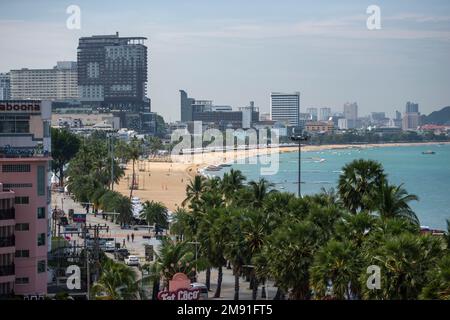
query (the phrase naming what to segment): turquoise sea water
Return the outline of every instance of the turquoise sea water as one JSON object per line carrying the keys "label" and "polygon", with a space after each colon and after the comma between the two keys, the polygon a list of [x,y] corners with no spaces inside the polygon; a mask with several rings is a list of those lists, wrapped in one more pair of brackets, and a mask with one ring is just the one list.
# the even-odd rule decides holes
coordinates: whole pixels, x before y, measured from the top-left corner
{"label": "turquoise sea water", "polygon": [[[420,220],[421,224],[433,228],[446,229],[446,219],[450,219],[450,145],[430,145],[424,146],[379,147],[364,149],[350,149],[328,150],[316,152],[302,152],[302,194],[311,194],[319,192],[322,186],[327,189],[336,187],[341,168],[347,163],[355,159],[363,158],[376,160],[382,163],[391,183],[399,184],[403,183],[408,192],[415,194],[419,197],[419,202],[412,202],[411,206],[415,211]],[[266,179],[274,183],[279,191],[297,192],[297,177],[298,157],[297,153],[282,153],[280,157],[279,171],[274,175],[263,175]],[[256,180],[263,176],[260,173],[261,165],[258,160],[258,164],[235,164],[231,167],[227,167],[213,174],[221,176],[232,168],[241,170],[248,180]],[[435,154],[423,155],[422,151],[433,150]]]}

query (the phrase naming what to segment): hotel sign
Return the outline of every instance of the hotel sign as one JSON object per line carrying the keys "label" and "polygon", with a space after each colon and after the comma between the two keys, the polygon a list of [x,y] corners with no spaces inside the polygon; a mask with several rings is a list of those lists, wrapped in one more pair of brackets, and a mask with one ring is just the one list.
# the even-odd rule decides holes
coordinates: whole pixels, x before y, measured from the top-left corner
{"label": "hotel sign", "polygon": [[7,101],[0,101],[0,112],[23,113],[31,113],[40,112],[41,110],[41,103],[40,101],[18,100],[11,100]]}

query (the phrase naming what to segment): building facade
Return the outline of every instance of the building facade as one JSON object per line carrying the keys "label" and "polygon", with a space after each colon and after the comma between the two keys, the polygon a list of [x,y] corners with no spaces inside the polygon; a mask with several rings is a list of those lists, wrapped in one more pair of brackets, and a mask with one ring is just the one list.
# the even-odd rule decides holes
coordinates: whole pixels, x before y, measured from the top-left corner
{"label": "building facade", "polygon": [[50,126],[51,120],[51,103],[37,100],[10,100],[0,102],[0,233],[0,294],[33,295],[44,295],[47,291],[47,257],[50,241],[50,183],[49,179],[51,144]]}
{"label": "building facade", "polygon": [[405,108],[405,112],[403,116],[402,123],[402,129],[405,130],[417,130],[420,125],[420,120],[419,105],[416,103],[411,102],[407,102]]}
{"label": "building facade", "polygon": [[11,99],[10,88],[10,74],[8,73],[0,73],[0,100],[7,100]]}
{"label": "building facade", "polygon": [[329,133],[333,132],[334,128],[334,126],[333,122],[307,122],[305,126],[305,130],[310,133]]}
{"label": "building facade", "polygon": [[78,100],[77,71],[77,66],[76,62],[68,61],[59,61],[53,69],[30,69],[10,70],[11,99],[16,100],[26,99],[37,100],[56,100],[61,101],[74,100]]}
{"label": "building facade", "polygon": [[343,109],[344,117],[347,121],[346,120],[347,129],[353,129],[358,127],[358,106],[356,102],[351,103],[347,102],[346,104],[345,102]]}
{"label": "building facade", "polygon": [[328,121],[332,114],[331,113],[331,108],[324,107],[326,108],[320,108],[319,119],[319,121]]}
{"label": "building facade", "polygon": [[270,103],[271,119],[274,121],[279,121],[284,122],[287,126],[291,126],[295,127],[299,126],[300,102],[300,92],[287,93],[271,92]]}
{"label": "building facade", "polygon": [[255,107],[253,102],[250,102],[250,105],[242,108],[238,111],[233,111],[232,106],[222,106],[214,105],[212,100],[198,100],[188,97],[186,91],[180,89],[180,108],[181,122],[186,123],[197,121],[201,121],[205,124],[211,124],[216,128],[223,130],[230,128],[236,129],[239,128],[248,128],[252,126],[252,124],[259,121],[259,110]]}
{"label": "building facade", "polygon": [[112,112],[150,112],[150,103],[146,101],[147,85],[147,48],[144,44],[146,37],[120,37],[117,32],[115,35],[96,35],[89,37],[83,37],[79,39],[77,59],[78,65],[78,83],[79,95],[81,103],[94,109],[106,109]]}

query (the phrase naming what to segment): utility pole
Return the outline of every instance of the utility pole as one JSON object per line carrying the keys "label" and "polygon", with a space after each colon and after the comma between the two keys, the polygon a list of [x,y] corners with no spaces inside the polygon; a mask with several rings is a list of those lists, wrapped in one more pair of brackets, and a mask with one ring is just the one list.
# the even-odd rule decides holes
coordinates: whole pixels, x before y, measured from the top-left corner
{"label": "utility pole", "polygon": [[110,142],[111,160],[111,190],[114,191],[114,143],[113,139],[114,137],[112,133],[110,136]]}
{"label": "utility pole", "polygon": [[302,141],[306,141],[310,138],[308,136],[301,134],[299,135],[294,135],[290,137],[291,141],[297,142],[298,144],[298,196],[299,198],[303,197],[301,195],[301,143]]}

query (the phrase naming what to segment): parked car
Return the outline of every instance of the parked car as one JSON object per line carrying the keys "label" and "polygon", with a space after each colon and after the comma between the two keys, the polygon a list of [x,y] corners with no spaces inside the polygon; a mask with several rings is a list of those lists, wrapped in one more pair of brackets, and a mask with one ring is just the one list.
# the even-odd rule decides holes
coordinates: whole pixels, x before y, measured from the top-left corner
{"label": "parked car", "polygon": [[115,242],[113,241],[108,241],[105,243],[105,247],[104,251],[107,252],[114,252],[115,250]]}
{"label": "parked car", "polygon": [[124,259],[125,264],[129,266],[139,266],[139,258],[137,256],[132,255],[128,256],[128,257]]}
{"label": "parked car", "polygon": [[116,251],[115,252],[115,259],[116,259],[120,261],[124,261],[129,255],[129,251],[125,248],[121,248]]}
{"label": "parked car", "polygon": [[191,290],[192,289],[199,289],[200,293],[199,296],[199,300],[208,300],[208,290],[205,284],[196,282],[192,283],[190,285]]}

